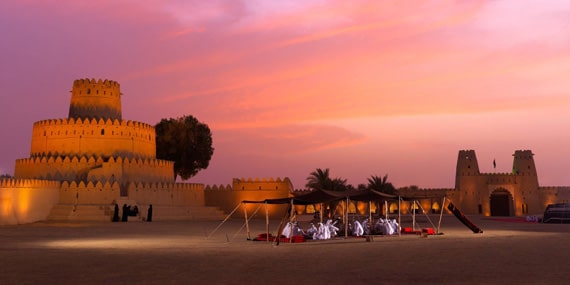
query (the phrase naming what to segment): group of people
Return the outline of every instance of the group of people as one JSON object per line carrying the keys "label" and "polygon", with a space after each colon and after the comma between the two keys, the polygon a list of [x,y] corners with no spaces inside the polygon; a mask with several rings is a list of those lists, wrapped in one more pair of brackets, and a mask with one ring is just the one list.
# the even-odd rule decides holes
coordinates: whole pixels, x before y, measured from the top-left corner
{"label": "group of people", "polygon": [[[326,223],[318,222],[317,224],[311,223],[306,231],[301,228],[297,222],[291,222],[287,223],[282,232],[282,235],[288,238],[301,235],[307,239],[320,240],[330,239],[338,236],[338,233],[343,227],[340,219],[332,220],[328,219]],[[353,223],[348,225],[348,233],[353,236],[376,235],[391,235],[398,234],[400,228],[398,222],[394,219],[385,219],[379,218],[372,226],[366,218],[361,223],[358,219],[354,219]]]}
{"label": "group of people", "polygon": [[[139,216],[139,210],[137,205],[132,206],[130,205],[124,204],[122,208],[122,214],[120,220],[122,222],[127,222],[129,216]],[[119,222],[119,208],[118,204],[115,203],[113,219],[111,220],[114,222]],[[148,208],[146,220],[147,222],[151,222],[152,220],[152,215],[153,211],[152,204],[150,204]]]}
{"label": "group of people", "polygon": [[400,228],[399,225],[395,219],[389,220],[391,219],[385,219],[379,218],[371,228],[371,223],[369,223],[368,219],[365,219],[361,222],[355,219],[353,223],[352,229],[351,233],[355,236],[372,235],[391,235],[398,234]]}
{"label": "group of people", "polygon": [[287,223],[282,232],[282,235],[288,238],[295,236],[303,236],[307,239],[319,240],[323,240],[330,239],[337,236],[340,229],[336,225],[338,222],[338,220],[335,221],[329,220],[325,223],[319,222],[316,227],[312,222],[306,232],[299,226],[297,222],[291,222]]}

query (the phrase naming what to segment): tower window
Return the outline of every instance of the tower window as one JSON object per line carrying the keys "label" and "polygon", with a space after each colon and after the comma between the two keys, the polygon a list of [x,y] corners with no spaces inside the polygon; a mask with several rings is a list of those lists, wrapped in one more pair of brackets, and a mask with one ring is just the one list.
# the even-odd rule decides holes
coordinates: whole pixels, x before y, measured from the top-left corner
{"label": "tower window", "polygon": [[105,133],[104,129],[101,129],[101,135],[104,135]]}

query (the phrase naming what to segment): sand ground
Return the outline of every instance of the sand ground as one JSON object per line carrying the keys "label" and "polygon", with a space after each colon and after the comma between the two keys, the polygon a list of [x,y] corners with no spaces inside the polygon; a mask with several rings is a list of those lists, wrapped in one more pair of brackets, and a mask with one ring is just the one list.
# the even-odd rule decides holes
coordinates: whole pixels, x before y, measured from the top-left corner
{"label": "sand ground", "polygon": [[[440,231],[445,234],[423,238],[417,235],[395,236],[377,236],[371,243],[362,238],[338,238],[333,240],[279,245],[248,240],[242,219],[231,219],[212,234],[220,221],[202,222],[56,223],[43,222],[26,225],[0,227],[0,284],[319,284],[567,284],[570,274],[570,225],[528,223],[516,218],[494,219],[475,216],[469,218],[484,230],[484,234],[474,234],[450,215],[444,215]],[[252,237],[265,231],[265,220],[252,220],[249,229]],[[420,226],[431,227],[425,217],[419,218]],[[270,230],[276,232],[279,221],[271,221]],[[411,226],[409,217],[404,217],[402,227]],[[437,215],[431,218],[437,226]]]}

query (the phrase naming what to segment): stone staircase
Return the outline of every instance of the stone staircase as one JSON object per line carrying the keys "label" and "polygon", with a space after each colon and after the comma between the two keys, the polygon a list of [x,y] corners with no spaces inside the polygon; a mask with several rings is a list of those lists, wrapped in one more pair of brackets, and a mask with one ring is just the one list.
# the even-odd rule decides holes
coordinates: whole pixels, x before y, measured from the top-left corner
{"label": "stone staircase", "polygon": [[[58,204],[53,207],[47,219],[49,221],[63,221],[106,222],[111,222],[114,212],[114,205],[88,205]],[[226,217],[225,213],[216,207],[198,206],[173,206],[153,205],[153,221],[211,221],[222,220]],[[119,205],[119,219],[121,219],[122,209],[122,205],[125,204],[133,206],[136,204],[139,210],[139,216],[128,216],[128,222],[146,221],[147,215],[148,205],[138,205],[134,201],[122,199]]]}
{"label": "stone staircase", "polygon": [[[159,206],[161,205],[153,206],[153,221],[183,220],[193,220],[208,221],[213,220],[222,220],[226,217],[225,213],[216,207],[196,206]],[[149,207],[144,206],[141,215],[146,218],[146,211]]]}
{"label": "stone staircase", "polygon": [[113,215],[114,207],[110,205],[83,205],[61,204],[56,204],[52,209],[47,219],[49,221],[75,221],[98,222],[110,222]]}

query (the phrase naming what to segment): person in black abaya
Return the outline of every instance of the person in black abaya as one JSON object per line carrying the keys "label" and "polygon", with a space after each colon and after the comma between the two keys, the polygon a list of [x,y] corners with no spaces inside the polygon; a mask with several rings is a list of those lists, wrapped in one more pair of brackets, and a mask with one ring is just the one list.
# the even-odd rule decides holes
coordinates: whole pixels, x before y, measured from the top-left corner
{"label": "person in black abaya", "polygon": [[147,222],[151,222],[152,221],[152,217],[153,211],[152,204],[149,204],[147,215]]}
{"label": "person in black abaya", "polygon": [[118,204],[115,203],[114,208],[114,212],[112,220],[112,222],[118,222],[119,220],[119,209]]}
{"label": "person in black abaya", "polygon": [[129,221],[128,220],[129,210],[130,212],[129,206],[128,208],[127,204],[124,204],[122,208],[122,220],[120,221],[125,222]]}

